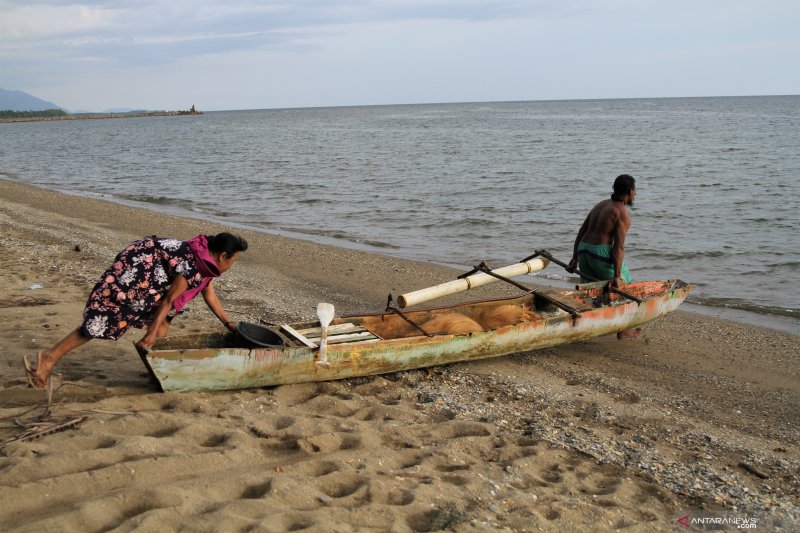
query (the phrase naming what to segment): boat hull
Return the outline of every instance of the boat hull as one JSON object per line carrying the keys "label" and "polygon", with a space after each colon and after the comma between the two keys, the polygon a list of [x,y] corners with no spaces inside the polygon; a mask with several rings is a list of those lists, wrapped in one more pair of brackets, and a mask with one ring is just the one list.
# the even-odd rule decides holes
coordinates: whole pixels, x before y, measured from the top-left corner
{"label": "boat hull", "polygon": [[[395,372],[457,362],[489,358],[555,346],[615,333],[638,326],[674,311],[686,297],[692,286],[677,280],[665,282],[650,282],[625,286],[629,290],[638,289],[643,298],[640,304],[631,300],[619,299],[581,311],[577,318],[559,310],[546,314],[538,314],[529,320],[487,331],[461,335],[414,336],[394,339],[329,345],[327,351],[328,365],[317,365],[318,350],[304,346],[285,346],[249,348],[219,347],[219,334],[199,336],[195,346],[172,349],[158,349],[140,354],[151,375],[163,391],[183,391],[239,389],[305,382],[325,381]],[[520,298],[496,300],[497,305],[525,304],[525,297],[535,301],[535,294]],[[586,301],[599,297],[600,290],[582,292]],[[458,310],[465,305],[441,309]]]}

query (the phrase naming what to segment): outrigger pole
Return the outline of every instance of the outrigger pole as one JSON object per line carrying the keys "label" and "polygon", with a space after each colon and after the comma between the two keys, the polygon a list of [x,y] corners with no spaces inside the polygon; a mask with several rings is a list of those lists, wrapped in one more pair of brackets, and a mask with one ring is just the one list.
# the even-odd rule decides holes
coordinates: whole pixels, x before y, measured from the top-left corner
{"label": "outrigger pole", "polygon": [[548,258],[536,258],[532,257],[519,263],[491,270],[491,274],[487,273],[488,268],[477,267],[471,272],[455,280],[401,295],[397,299],[400,308],[404,308],[434,299],[464,291],[477,287],[505,278],[511,278],[541,270],[546,267],[549,262]]}
{"label": "outrigger pole", "polygon": [[[540,249],[530,256],[515,264],[495,269],[491,269],[486,263],[482,262],[472,270],[459,276],[456,280],[411,292],[398,296],[397,301],[399,308],[403,309],[414,305],[460,292],[501,280],[530,292],[530,289],[510,279],[522,275],[541,270],[552,262],[562,267],[569,272],[577,274],[583,278],[593,281],[602,281],[590,275],[583,273],[576,269],[570,269],[568,265],[552,256],[547,250]],[[621,289],[613,287],[605,287],[609,290],[641,304],[641,299]]]}

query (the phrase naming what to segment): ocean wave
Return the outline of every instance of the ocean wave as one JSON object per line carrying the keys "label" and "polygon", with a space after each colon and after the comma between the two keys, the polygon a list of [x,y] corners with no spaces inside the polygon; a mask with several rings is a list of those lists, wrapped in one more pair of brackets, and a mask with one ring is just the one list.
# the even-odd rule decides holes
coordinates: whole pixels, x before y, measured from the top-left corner
{"label": "ocean wave", "polygon": [[393,244],[381,241],[361,238],[341,231],[309,228],[301,228],[295,227],[283,226],[274,228],[277,230],[297,234],[349,242],[355,244],[364,245],[375,248],[386,249],[399,249],[401,248]]}
{"label": "ocean wave", "polygon": [[[637,249],[634,255],[637,259],[654,259],[667,262],[674,261],[682,261],[701,258],[705,259],[725,258],[741,254],[748,254],[749,252],[745,250],[738,252],[734,252],[723,250],[693,251],[687,251],[682,253],[674,252],[665,252],[649,249]],[[726,248],[730,251],[730,246]]]}
{"label": "ocean wave", "polygon": [[139,194],[129,194],[125,195],[113,194],[111,196],[116,197],[123,200],[148,204],[175,206],[198,212],[196,203],[192,201],[173,197]]}
{"label": "ocean wave", "polygon": [[766,263],[765,266],[772,269],[780,269],[784,268],[789,269],[800,269],[800,261],[783,261],[781,262]]}
{"label": "ocean wave", "polygon": [[224,219],[236,217],[238,215],[235,213],[214,209],[208,209],[192,208],[193,212],[210,215],[214,217],[218,217]]}
{"label": "ocean wave", "polygon": [[736,274],[742,276],[751,276],[755,277],[760,276],[765,276],[769,274],[769,269],[765,268],[754,268],[750,269],[743,269]]}
{"label": "ocean wave", "polygon": [[361,239],[357,238],[355,239],[348,239],[355,243],[362,244],[376,248],[391,249],[401,249],[396,245],[380,241],[365,239]]}
{"label": "ocean wave", "polygon": [[800,319],[800,309],[757,304],[743,300],[732,298],[706,297],[699,296],[690,296],[687,300],[688,303],[710,307],[718,307],[732,309],[765,315],[774,315]]}
{"label": "ocean wave", "polygon": [[502,226],[499,221],[483,218],[473,218],[470,217],[466,218],[443,220],[436,220],[420,224],[419,227],[423,229],[436,228],[456,228],[461,229],[473,227],[478,227],[482,228]]}

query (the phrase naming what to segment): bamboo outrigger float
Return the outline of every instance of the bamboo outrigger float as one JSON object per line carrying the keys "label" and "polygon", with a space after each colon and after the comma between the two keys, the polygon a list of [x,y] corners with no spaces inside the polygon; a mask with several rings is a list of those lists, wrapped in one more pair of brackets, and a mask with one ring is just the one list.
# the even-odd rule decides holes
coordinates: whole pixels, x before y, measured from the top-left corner
{"label": "bamboo outrigger float", "polygon": [[[638,326],[675,310],[688,295],[691,285],[679,280],[632,283],[624,286],[624,291],[611,292],[595,283],[569,290],[523,288],[527,291],[518,297],[478,301],[443,307],[402,311],[389,305],[385,312],[335,318],[321,317],[321,321],[268,326],[241,323],[238,333],[212,333],[160,338],[150,351],[138,350],[152,378],[163,391],[182,391],[239,389],[315,381],[325,381],[400,371],[529,351],[616,333]],[[456,318],[460,325],[454,332],[441,331],[441,323]]]}

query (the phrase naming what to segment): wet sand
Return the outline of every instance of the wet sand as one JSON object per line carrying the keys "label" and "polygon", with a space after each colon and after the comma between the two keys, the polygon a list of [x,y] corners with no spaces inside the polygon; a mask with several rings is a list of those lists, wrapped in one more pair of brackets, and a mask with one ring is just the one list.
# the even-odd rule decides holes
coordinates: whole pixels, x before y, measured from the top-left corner
{"label": "wet sand", "polygon": [[[800,525],[800,449],[800,344],[798,336],[681,311],[648,325],[642,338],[621,342],[611,336],[566,346],[483,361],[345,381],[215,393],[157,393],[131,344],[143,334],[134,330],[118,342],[93,342],[62,359],[49,420],[81,423],[28,441],[11,441],[38,420],[42,420],[44,393],[26,387],[20,359],[54,343],[79,323],[86,295],[121,247],[146,234],[183,238],[228,229],[212,223],[175,217],[0,181],[0,382],[0,439],[5,443],[0,461],[0,522],[4,531],[173,531],[571,531],[673,531],[684,515],[753,518],[760,530],[797,530]],[[451,279],[459,272],[443,267],[234,229],[246,237],[252,247],[216,287],[233,320],[278,322],[313,318],[316,302],[331,301],[339,314],[384,308],[386,297]],[[222,329],[200,300],[174,324],[172,334]],[[497,284],[477,289],[471,298],[515,292]]]}

